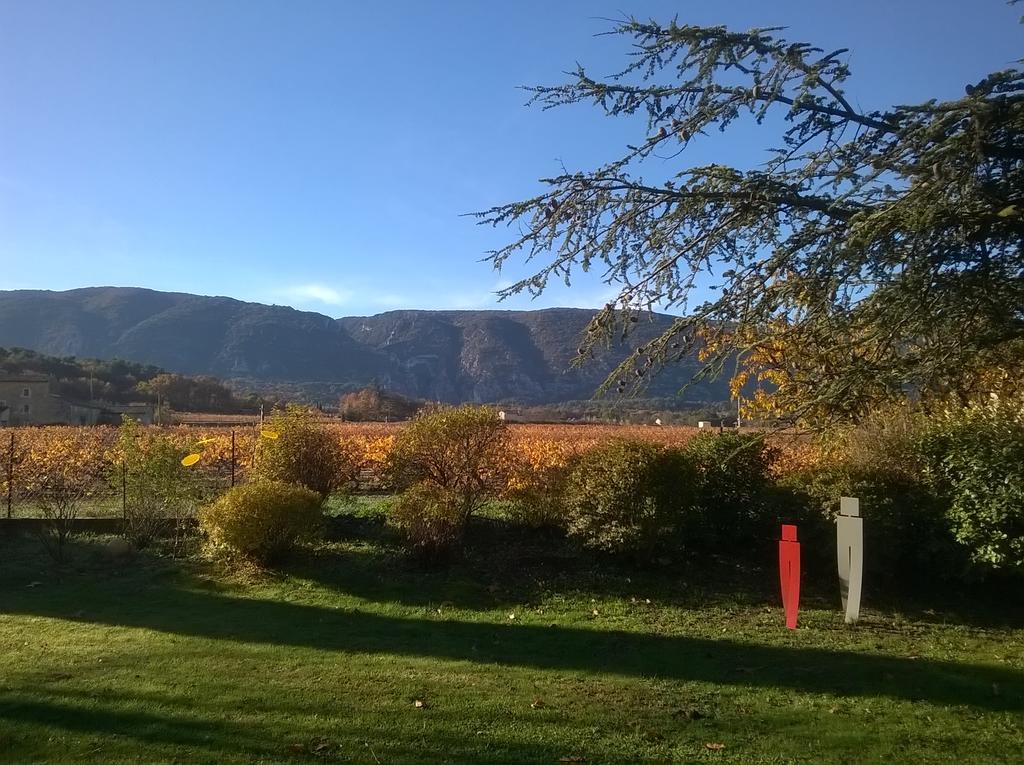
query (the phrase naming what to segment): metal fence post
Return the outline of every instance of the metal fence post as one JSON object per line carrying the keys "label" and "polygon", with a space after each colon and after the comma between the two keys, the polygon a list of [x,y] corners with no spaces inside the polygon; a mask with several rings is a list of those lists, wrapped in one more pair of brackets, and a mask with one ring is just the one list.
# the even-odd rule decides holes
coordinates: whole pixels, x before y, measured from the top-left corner
{"label": "metal fence post", "polygon": [[236,475],[236,437],[235,430],[232,428],[231,435],[231,487],[235,487]]}
{"label": "metal fence post", "polygon": [[121,471],[122,495],[122,520],[125,521],[127,517],[127,499],[126,476],[126,463],[124,459],[122,459]]}
{"label": "metal fence post", "polygon": [[11,520],[12,516],[14,464],[15,435],[13,431],[10,433],[7,470],[7,518]]}

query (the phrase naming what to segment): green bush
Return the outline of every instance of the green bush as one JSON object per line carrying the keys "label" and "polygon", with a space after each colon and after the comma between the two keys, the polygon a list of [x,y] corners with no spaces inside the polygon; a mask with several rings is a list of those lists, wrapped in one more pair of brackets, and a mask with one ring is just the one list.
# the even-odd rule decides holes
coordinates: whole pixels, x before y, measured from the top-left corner
{"label": "green bush", "polygon": [[[502,486],[508,447],[508,430],[493,409],[465,404],[458,407],[444,407],[421,413],[397,434],[387,467],[387,478],[392,487],[402,491],[412,491],[404,505],[400,500],[392,511],[398,515],[393,522],[405,531],[406,537],[415,548],[419,537],[412,529],[417,525],[411,520],[419,512],[425,519],[425,528],[434,526],[433,518],[445,518],[435,523],[447,529],[441,536],[453,543],[461,541],[463,528],[471,515],[499,493]],[[414,509],[418,504],[422,512]]]}
{"label": "green bush", "polygon": [[116,450],[117,458],[109,477],[114,490],[123,494],[124,510],[123,535],[139,548],[145,547],[161,534],[173,530],[176,536],[184,526],[184,521],[192,516],[202,495],[201,483],[197,472],[180,464],[186,452],[166,437],[144,428],[135,421],[125,417],[121,426]]}
{"label": "green bush", "polygon": [[705,548],[730,549],[758,540],[776,538],[778,516],[770,471],[773,452],[761,434],[727,433],[701,433],[688,443],[683,451],[695,470],[695,513],[691,514],[687,537]]}
{"label": "green bush", "polygon": [[972,562],[984,569],[1024,571],[1024,401],[1020,397],[1002,400],[994,396],[987,404],[950,409],[931,418],[916,441],[917,452],[928,484],[946,503],[946,516],[952,536],[967,549]]}
{"label": "green bush", "polygon": [[865,576],[877,586],[912,584],[917,585],[940,579],[959,577],[964,571],[964,557],[949,532],[942,504],[922,481],[904,472],[882,464],[858,465],[843,461],[783,477],[779,484],[793,493],[794,508],[785,521],[798,523],[809,571],[831,574],[835,565],[835,521],[841,496],[858,497],[864,522]]}
{"label": "green bush", "polygon": [[[505,515],[512,523],[536,529],[566,529],[566,500],[570,476],[573,469],[574,461],[564,465],[550,465],[537,468],[530,468],[529,475],[518,475],[512,486],[502,494],[507,501]],[[518,473],[524,472],[520,466]]]}
{"label": "green bush", "polygon": [[567,531],[587,547],[604,552],[633,555],[648,553],[670,541],[692,504],[693,471],[680,451],[661,447],[648,443],[622,440],[605,444],[581,456],[570,474],[565,494]]}
{"label": "green bush", "polygon": [[454,554],[460,546],[465,526],[465,520],[460,496],[451,491],[432,483],[423,482],[409,487],[392,501],[389,508],[388,523],[400,532],[410,551],[422,559],[433,561],[441,560]]}
{"label": "green bush", "polygon": [[275,413],[266,424],[258,444],[255,463],[255,479],[275,481],[299,485],[315,492],[323,498],[346,489],[356,477],[359,465],[353,451],[346,449],[341,441],[325,427],[315,421],[313,413],[293,406],[282,412]]}
{"label": "green bush", "polygon": [[297,485],[274,481],[262,481],[232,488],[199,513],[200,526],[214,551],[260,563],[267,563],[290,550],[299,542],[313,537],[318,532],[323,518],[321,497],[318,493]]}
{"label": "green bush", "polygon": [[821,445],[826,458],[815,468],[782,477],[779,486],[792,492],[797,511],[792,515],[802,523],[801,533],[810,561],[818,557],[826,572],[834,569],[835,521],[841,496],[858,497],[864,522],[866,578],[881,585],[925,585],[935,580],[962,577],[968,560],[953,538],[945,512],[947,504],[926,479],[916,445],[928,421],[922,416],[901,407],[875,413],[855,428],[834,435]]}

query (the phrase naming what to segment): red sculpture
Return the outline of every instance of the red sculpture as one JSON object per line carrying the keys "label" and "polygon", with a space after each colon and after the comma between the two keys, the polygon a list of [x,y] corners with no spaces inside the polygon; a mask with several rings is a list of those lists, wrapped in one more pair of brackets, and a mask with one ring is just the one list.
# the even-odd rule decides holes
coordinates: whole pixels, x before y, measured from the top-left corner
{"label": "red sculpture", "polygon": [[800,545],[797,539],[797,526],[783,524],[782,529],[782,538],[779,544],[779,565],[782,596],[787,628],[796,629],[798,612],[800,583]]}

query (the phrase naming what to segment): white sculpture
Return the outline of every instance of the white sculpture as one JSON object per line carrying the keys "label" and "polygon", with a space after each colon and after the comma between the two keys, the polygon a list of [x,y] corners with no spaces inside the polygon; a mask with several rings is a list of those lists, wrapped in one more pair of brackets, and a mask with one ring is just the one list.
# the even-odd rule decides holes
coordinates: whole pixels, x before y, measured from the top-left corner
{"label": "white sculpture", "polygon": [[860,515],[858,498],[841,497],[839,514],[836,520],[837,526],[837,552],[842,604],[845,614],[845,622],[852,624],[859,619],[863,570],[863,520]]}

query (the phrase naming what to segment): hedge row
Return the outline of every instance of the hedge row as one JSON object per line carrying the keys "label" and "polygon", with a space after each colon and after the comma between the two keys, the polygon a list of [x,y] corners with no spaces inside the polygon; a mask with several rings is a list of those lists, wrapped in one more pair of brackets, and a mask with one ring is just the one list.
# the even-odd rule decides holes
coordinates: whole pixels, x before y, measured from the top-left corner
{"label": "hedge row", "polygon": [[[834,546],[834,518],[840,495],[860,497],[865,521],[868,576],[960,576],[1024,570],[1024,416],[1021,401],[993,401],[931,414],[888,412],[819,447],[818,458],[779,476],[776,448],[758,434],[701,434],[678,447],[633,440],[615,440],[536,465],[509,459],[510,431],[489,408],[466,406],[427,411],[397,433],[386,463],[385,481],[398,495],[388,517],[413,551],[428,558],[457,554],[467,522],[486,502],[505,501],[511,519],[528,525],[557,527],[591,551],[641,560],[656,554],[748,555],[752,549],[770,550],[781,523],[797,523],[808,563],[830,565]],[[234,491],[199,516],[214,547],[263,560],[279,553],[315,529],[324,499],[349,484],[360,462],[335,435],[298,410],[276,415],[256,451],[251,486]],[[119,445],[135,473],[148,479],[127,495],[129,528],[140,545],[151,535],[148,520],[181,515],[201,502],[175,449],[153,448],[128,424]],[[281,520],[292,515],[307,519],[296,526]],[[306,494],[287,493],[285,486],[302,486]]]}

